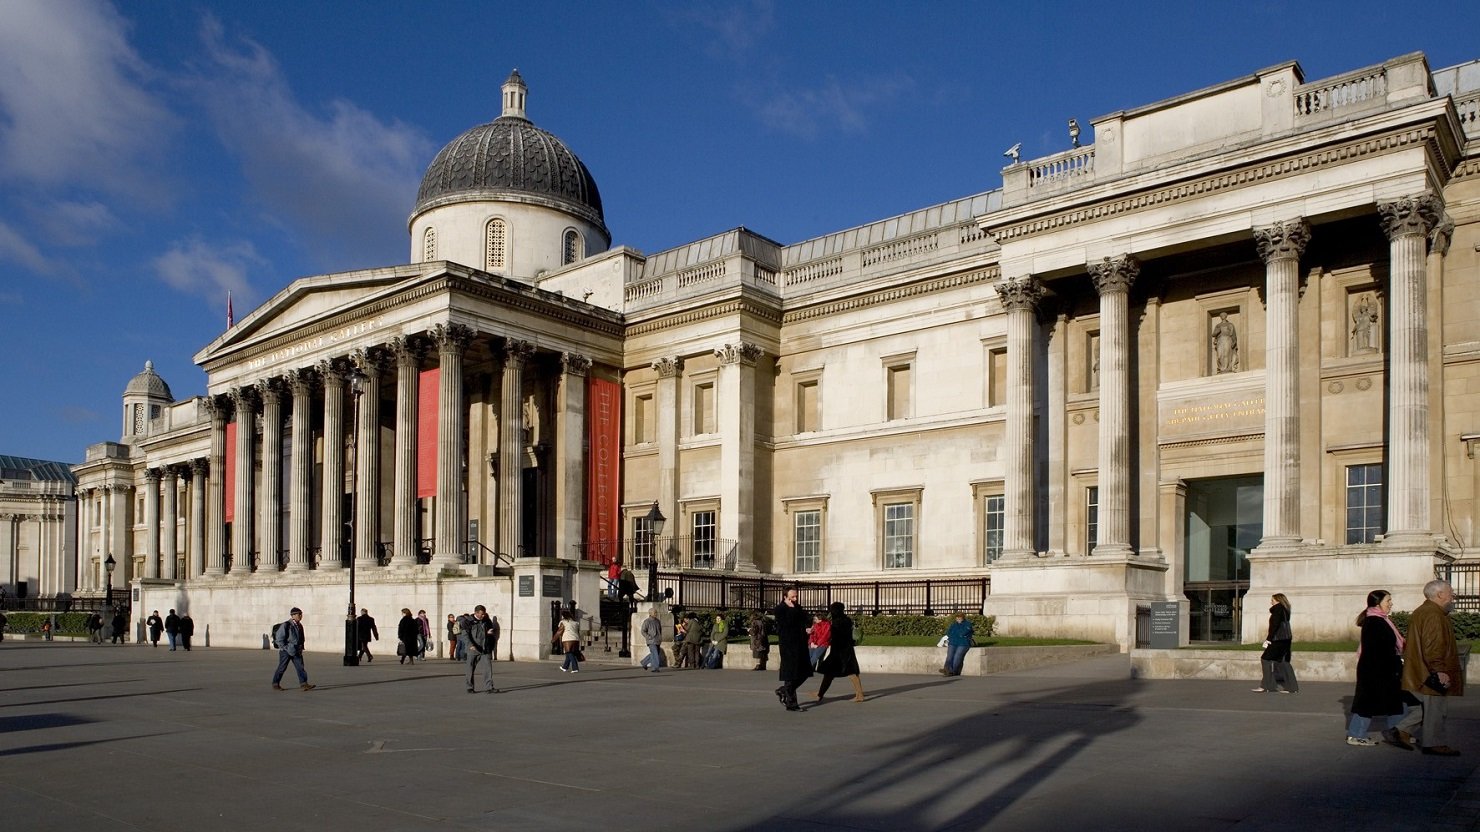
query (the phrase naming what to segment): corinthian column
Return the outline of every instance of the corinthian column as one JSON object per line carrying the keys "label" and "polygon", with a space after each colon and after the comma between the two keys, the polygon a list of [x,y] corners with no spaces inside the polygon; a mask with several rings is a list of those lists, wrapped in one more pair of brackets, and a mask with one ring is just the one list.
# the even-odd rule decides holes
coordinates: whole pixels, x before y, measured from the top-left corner
{"label": "corinthian column", "polygon": [[1430,512],[1430,482],[1429,399],[1426,250],[1429,231],[1439,222],[1443,209],[1436,197],[1426,194],[1377,205],[1383,227],[1390,241],[1389,292],[1389,380],[1388,445],[1389,475],[1386,541],[1392,544],[1433,546]]}
{"label": "corinthian column", "polygon": [[179,467],[171,464],[163,469],[163,485],[164,491],[163,516],[161,520],[161,548],[160,577],[173,581],[177,576],[178,534],[178,520],[179,514],[178,503]]}
{"label": "corinthian column", "polygon": [[357,417],[355,451],[354,545],[357,568],[362,569],[378,566],[378,542],[380,449],[379,432],[380,377],[385,363],[384,353],[378,347],[355,349],[350,359],[363,378],[361,391],[357,398]]}
{"label": "corinthian column", "polygon": [[260,548],[258,568],[275,572],[283,567],[278,558],[278,551],[282,537],[281,530],[281,469],[282,444],[281,439],[282,414],[280,382],[275,379],[263,379],[256,384],[256,392],[263,406],[262,417],[263,435],[261,489],[259,512]]}
{"label": "corinthian column", "polygon": [[439,361],[437,487],[434,524],[436,537],[433,564],[440,566],[456,565],[462,562],[460,547],[465,523],[462,474],[463,456],[463,435],[467,413],[464,399],[462,355],[475,333],[468,327],[457,324],[437,324],[429,333],[437,348]]}
{"label": "corinthian column", "polygon": [[524,340],[505,340],[499,421],[500,431],[498,453],[499,469],[498,505],[500,550],[512,556],[529,553],[520,552],[523,541],[522,516],[523,497],[522,480],[524,436],[523,401],[523,370],[534,351],[533,345]]}
{"label": "corinthian column", "polygon": [[557,412],[557,430],[555,466],[556,472],[555,541],[556,557],[579,560],[576,547],[583,537],[584,499],[586,480],[585,437],[586,382],[592,363],[590,357],[568,352],[561,355],[561,372]]}
{"label": "corinthian column", "polygon": [[[763,354],[762,348],[754,343],[740,342],[714,349],[714,354],[720,364],[716,382],[716,408],[717,424],[721,437],[720,460],[720,505],[718,538],[738,544],[738,560],[734,567],[737,571],[756,572],[753,555],[755,532],[754,467],[755,445],[755,386],[756,364]],[[728,568],[723,559],[728,553],[719,548],[715,553],[714,568]]]}
{"label": "corinthian column", "polygon": [[343,359],[327,359],[319,362],[316,368],[323,383],[324,407],[320,553],[318,570],[339,570],[346,566],[342,557],[341,542],[344,538],[343,517],[344,473],[344,408],[345,380],[349,370]]}
{"label": "corinthian column", "polygon": [[224,396],[209,396],[204,399],[204,405],[211,417],[210,444],[208,467],[210,474],[207,499],[208,518],[206,522],[207,540],[205,574],[209,576],[224,575],[225,549],[224,493],[225,439],[227,417],[229,412],[229,399]]}
{"label": "corinthian column", "polygon": [[394,492],[393,565],[409,566],[416,564],[417,512],[417,453],[418,447],[417,412],[420,361],[425,347],[418,337],[401,335],[391,339],[390,350],[395,359],[397,372],[394,477]]}
{"label": "corinthian column", "polygon": [[234,518],[232,526],[232,562],[227,574],[249,574],[253,567],[251,558],[255,543],[253,486],[255,457],[255,402],[250,388],[237,388],[231,392],[237,422],[234,473]]}
{"label": "corinthian column", "polygon": [[651,366],[658,376],[654,401],[656,438],[659,470],[657,499],[660,506],[670,513],[677,512],[678,481],[679,381],[683,367],[683,358],[676,356],[669,356],[653,361]]}
{"label": "corinthian column", "polygon": [[1301,476],[1299,394],[1299,329],[1298,324],[1299,260],[1311,236],[1309,226],[1302,217],[1254,231],[1257,249],[1266,266],[1266,292],[1267,332],[1266,339],[1263,533],[1259,547],[1292,547],[1301,540]]}
{"label": "corinthian column", "polygon": [[145,504],[144,518],[145,538],[144,578],[159,578],[160,536],[160,518],[159,491],[161,472],[159,468],[149,468],[144,472]]}
{"label": "corinthian column", "polygon": [[298,572],[310,569],[309,551],[312,525],[312,510],[311,506],[313,458],[311,426],[311,398],[314,382],[314,371],[304,368],[289,371],[287,380],[292,396],[291,431],[290,519],[288,571]]}
{"label": "corinthian column", "polygon": [[192,580],[201,575],[204,569],[206,548],[206,476],[209,466],[208,460],[194,459],[190,461],[191,481],[189,492],[190,506],[189,536],[186,580]]}
{"label": "corinthian column", "polygon": [[1037,309],[1044,293],[1042,285],[1029,276],[1001,281],[996,288],[1007,317],[1007,356],[1006,447],[1005,452],[1003,558],[1025,558],[1035,554],[1034,529],[1035,517],[1033,422],[1034,378],[1033,367]]}
{"label": "corinthian column", "polygon": [[1131,440],[1129,418],[1129,326],[1128,303],[1129,290],[1139,273],[1139,265],[1133,257],[1125,255],[1087,264],[1100,300],[1100,358],[1098,480],[1098,533],[1093,555],[1125,556],[1131,554],[1130,533]]}

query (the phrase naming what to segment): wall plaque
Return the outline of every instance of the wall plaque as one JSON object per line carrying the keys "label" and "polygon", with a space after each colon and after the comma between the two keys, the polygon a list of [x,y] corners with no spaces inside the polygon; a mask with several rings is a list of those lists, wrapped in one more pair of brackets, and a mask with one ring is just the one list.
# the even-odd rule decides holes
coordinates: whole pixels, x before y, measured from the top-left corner
{"label": "wall plaque", "polygon": [[562,597],[563,582],[561,576],[557,575],[546,575],[542,577],[542,596],[548,598],[557,598]]}
{"label": "wall plaque", "polygon": [[524,575],[518,577],[518,593],[520,597],[533,597],[535,593],[534,590],[534,576],[530,575]]}

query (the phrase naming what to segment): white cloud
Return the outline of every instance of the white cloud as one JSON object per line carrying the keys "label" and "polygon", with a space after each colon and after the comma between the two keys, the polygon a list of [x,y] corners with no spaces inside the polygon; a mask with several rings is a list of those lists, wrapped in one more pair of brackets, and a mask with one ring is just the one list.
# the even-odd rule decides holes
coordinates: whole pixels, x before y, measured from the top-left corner
{"label": "white cloud", "polygon": [[50,274],[56,271],[55,267],[36,246],[27,240],[24,236],[2,221],[0,221],[0,261],[10,260],[39,273]]}
{"label": "white cloud", "polygon": [[78,201],[58,200],[38,204],[32,218],[45,232],[49,241],[68,246],[87,246],[99,244],[103,234],[120,227],[119,220],[108,206],[95,200]]}
{"label": "white cloud", "polygon": [[253,294],[249,273],[268,269],[268,264],[248,241],[214,246],[197,237],[173,243],[168,251],[153,260],[152,264],[156,273],[165,283],[178,290],[224,304],[228,291],[232,293],[238,305],[250,300]]}
{"label": "white cloud", "polygon": [[207,20],[203,41],[214,66],[194,81],[202,104],[209,114],[223,143],[240,158],[246,177],[267,210],[321,260],[338,268],[386,261],[387,257],[405,257],[405,220],[425,166],[437,148],[418,129],[398,121],[385,121],[344,99],[330,101],[316,112],[298,101],[273,56],[255,42],[226,43],[220,24]]}
{"label": "white cloud", "polygon": [[747,58],[761,40],[768,35],[774,26],[774,3],[770,0],[754,0],[750,2],[727,6],[711,4],[676,12],[679,18],[693,23],[713,36],[713,40],[705,48],[712,56],[743,60]]}
{"label": "white cloud", "polygon": [[0,179],[50,186],[78,185],[138,196],[154,186],[146,162],[157,154],[176,119],[145,86],[154,73],[127,42],[127,23],[111,5],[85,0],[6,0],[0,3]]}
{"label": "white cloud", "polygon": [[907,77],[867,79],[845,84],[830,76],[820,86],[774,91],[742,93],[765,126],[776,131],[810,139],[824,132],[836,129],[845,133],[858,134],[867,130],[870,110],[890,104],[913,87],[913,81]]}

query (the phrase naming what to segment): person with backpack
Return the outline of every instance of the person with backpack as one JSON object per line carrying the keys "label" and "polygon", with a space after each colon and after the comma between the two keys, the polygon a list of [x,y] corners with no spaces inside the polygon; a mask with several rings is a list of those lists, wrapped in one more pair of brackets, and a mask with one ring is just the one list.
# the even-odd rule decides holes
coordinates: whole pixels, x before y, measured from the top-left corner
{"label": "person with backpack", "polygon": [[279,661],[272,679],[272,689],[279,691],[284,690],[280,683],[287,667],[291,662],[295,668],[300,684],[300,689],[304,691],[312,690],[316,686],[309,683],[303,660],[305,641],[304,631],[301,623],[302,617],[302,610],[294,606],[290,611],[290,618],[274,627],[272,634],[272,641],[279,651]]}
{"label": "person with backpack", "polygon": [[466,688],[468,693],[476,693],[475,674],[480,663],[483,665],[483,674],[487,693],[494,694],[500,691],[493,685],[492,668],[494,641],[494,630],[484,605],[477,605],[472,615],[460,618],[458,623],[462,631],[461,638],[466,647],[467,655]]}

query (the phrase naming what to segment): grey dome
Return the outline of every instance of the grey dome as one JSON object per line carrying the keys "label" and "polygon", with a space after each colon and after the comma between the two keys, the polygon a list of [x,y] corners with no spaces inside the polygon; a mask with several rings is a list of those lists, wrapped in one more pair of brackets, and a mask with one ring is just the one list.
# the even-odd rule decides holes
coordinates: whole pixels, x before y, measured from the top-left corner
{"label": "grey dome", "polygon": [[505,196],[532,196],[555,204],[605,228],[600,193],[588,169],[560,139],[538,128],[525,118],[505,115],[491,122],[474,127],[453,140],[438,153],[425,173],[419,190],[414,215],[437,205]]}
{"label": "grey dome", "polygon": [[146,361],[144,370],[129,381],[124,392],[125,395],[139,394],[157,398],[161,397],[169,401],[174,401],[171,391],[166,382],[155,372],[152,361]]}

